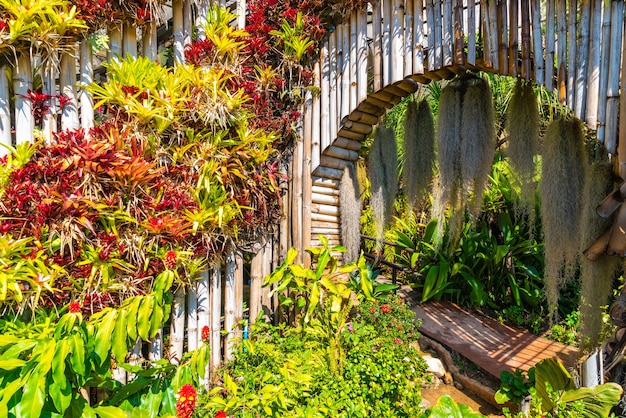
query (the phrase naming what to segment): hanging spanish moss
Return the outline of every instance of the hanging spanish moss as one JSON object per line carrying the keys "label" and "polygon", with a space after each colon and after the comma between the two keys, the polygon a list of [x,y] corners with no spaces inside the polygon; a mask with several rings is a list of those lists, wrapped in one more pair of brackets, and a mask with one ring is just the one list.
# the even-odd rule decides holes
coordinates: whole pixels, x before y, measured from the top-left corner
{"label": "hanging spanish moss", "polygon": [[568,280],[572,280],[577,267],[581,233],[581,220],[584,205],[585,177],[588,165],[584,145],[583,127],[581,121],[572,117],[563,117],[553,121],[546,131],[542,155],[541,214],[545,245],[544,250],[545,266],[544,283],[549,310],[556,315],[560,288]]}
{"label": "hanging spanish moss", "polygon": [[381,241],[384,237],[384,229],[390,223],[394,201],[398,187],[398,175],[397,146],[394,129],[380,126],[376,131],[370,151],[369,158],[368,173],[371,185],[371,205],[376,221],[376,238]]}
{"label": "hanging spanish moss", "polygon": [[[594,262],[586,257],[581,257],[581,270],[580,335],[583,348],[589,348],[597,347],[603,322],[602,320],[603,306],[607,305],[612,292],[613,284],[618,269],[620,265],[620,258],[610,256],[603,252]],[[612,177],[612,165],[607,162],[598,162],[591,166],[586,183],[584,201],[583,229],[580,242],[583,248],[590,244],[611,226],[612,220],[603,218],[597,215],[596,210],[597,204],[607,195],[611,192],[613,184]]]}
{"label": "hanging spanish moss", "polygon": [[481,207],[484,188],[492,166],[495,149],[494,113],[490,88],[486,80],[471,74],[467,74],[451,82],[442,90],[439,109],[437,149],[437,159],[439,172],[435,184],[433,208],[433,217],[438,220],[438,236],[442,238],[445,210],[449,208],[448,234],[450,245],[454,246],[462,231],[465,212],[477,215]]}
{"label": "hanging spanish moss", "polygon": [[506,129],[508,137],[506,153],[519,179],[521,193],[520,200],[516,203],[515,211],[518,219],[530,219],[532,223],[536,187],[535,176],[535,167],[534,156],[538,153],[540,122],[537,97],[530,82],[518,77],[507,111]]}
{"label": "hanging spanish moss", "polygon": [[356,175],[354,166],[351,165],[344,168],[344,172],[341,180],[339,192],[340,204],[341,210],[340,214],[341,226],[341,234],[342,242],[346,250],[344,257],[344,262],[356,262],[360,253],[360,222],[361,208],[359,184]]}
{"label": "hanging spanish moss", "polygon": [[462,92],[448,84],[441,92],[438,117],[437,142],[437,157],[438,173],[435,182],[432,214],[438,225],[438,237],[442,238],[444,229],[446,207],[453,206],[452,213],[459,212],[458,205],[461,201],[459,194],[461,186],[460,179],[461,172],[460,163],[460,141]]}
{"label": "hanging spanish moss", "polygon": [[434,147],[435,141],[433,116],[429,104],[423,99],[418,105],[414,100],[408,103],[404,124],[404,154],[403,179],[409,207],[414,208],[419,206],[427,191],[433,176],[433,166],[435,155]]}
{"label": "hanging spanish moss", "polygon": [[487,81],[481,78],[471,78],[469,86],[463,97],[461,131],[461,178],[463,182],[462,195],[462,201],[466,203],[470,213],[477,217],[482,206],[483,194],[493,163],[496,145],[495,136],[494,113],[491,90]]}

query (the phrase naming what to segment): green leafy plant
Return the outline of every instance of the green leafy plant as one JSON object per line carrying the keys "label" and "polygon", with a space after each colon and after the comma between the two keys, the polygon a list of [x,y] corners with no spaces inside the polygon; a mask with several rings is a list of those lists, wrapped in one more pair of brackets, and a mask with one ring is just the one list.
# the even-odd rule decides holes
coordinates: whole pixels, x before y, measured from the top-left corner
{"label": "green leafy plant", "polygon": [[425,413],[421,415],[421,418],[480,418],[484,417],[482,414],[472,411],[470,407],[456,402],[448,395],[443,395],[438,400],[436,405],[428,409]]}
{"label": "green leafy plant", "polygon": [[499,389],[494,396],[497,403],[502,404],[512,402],[519,404],[531,394],[530,389],[535,387],[535,368],[530,368],[527,374],[522,369],[517,369],[512,373],[508,371],[501,371],[500,376],[501,384]]}

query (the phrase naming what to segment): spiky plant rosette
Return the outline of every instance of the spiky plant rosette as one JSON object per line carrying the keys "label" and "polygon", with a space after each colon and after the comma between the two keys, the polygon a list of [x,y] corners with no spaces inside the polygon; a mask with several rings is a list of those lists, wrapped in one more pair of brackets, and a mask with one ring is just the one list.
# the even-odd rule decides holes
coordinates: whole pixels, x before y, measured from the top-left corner
{"label": "spiky plant rosette", "polygon": [[559,291],[565,282],[574,278],[574,274],[578,266],[581,232],[586,175],[588,171],[588,161],[585,149],[582,122],[574,117],[564,116],[553,121],[549,126],[545,135],[542,153],[542,179],[540,188],[542,225],[545,245],[544,249],[545,269],[544,281],[549,312],[557,314]]}
{"label": "spiky plant rosette", "polygon": [[394,130],[391,128],[380,126],[376,131],[369,155],[368,170],[368,174],[371,186],[371,195],[370,202],[376,221],[376,238],[381,241],[384,236],[384,230],[391,220],[394,201],[398,187],[398,174],[397,145]]}
{"label": "spiky plant rosette", "polygon": [[[595,260],[591,260],[586,257],[580,257],[581,298],[580,305],[580,337],[583,348],[590,349],[598,345],[603,323],[603,315],[604,307],[608,305],[617,271],[620,266],[620,258],[609,256],[604,252]],[[613,174],[611,162],[594,162],[590,167],[585,187],[581,242],[581,251],[611,226],[611,219],[606,219],[597,215],[596,210],[597,204],[607,196],[613,188]]]}
{"label": "spiky plant rosette", "polygon": [[404,124],[404,139],[403,143],[404,151],[403,173],[404,187],[410,207],[415,208],[419,206],[427,191],[432,181],[435,156],[435,141],[434,122],[431,110],[426,100],[422,100],[418,103],[411,99],[408,104]]}
{"label": "spiky plant rosette", "polygon": [[339,190],[340,206],[341,210],[340,214],[342,243],[346,250],[344,257],[344,261],[349,262],[356,262],[359,256],[360,250],[360,221],[361,211],[360,190],[354,165],[350,165],[345,168],[341,181]]}
{"label": "spiky plant rosette", "polygon": [[506,129],[508,137],[506,153],[518,177],[521,194],[520,199],[516,204],[515,210],[518,219],[532,217],[535,199],[536,183],[534,179],[535,175],[535,163],[534,158],[539,151],[539,139],[540,123],[538,101],[531,82],[518,78],[507,110]]}

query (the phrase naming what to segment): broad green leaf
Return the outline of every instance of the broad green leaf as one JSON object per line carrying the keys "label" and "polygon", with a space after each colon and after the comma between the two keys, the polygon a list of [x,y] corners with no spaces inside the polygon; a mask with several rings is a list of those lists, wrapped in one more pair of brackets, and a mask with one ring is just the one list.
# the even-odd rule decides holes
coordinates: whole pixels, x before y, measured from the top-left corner
{"label": "broad green leaf", "polygon": [[73,371],[76,375],[83,376],[85,375],[86,367],[85,361],[86,361],[84,342],[82,338],[77,334],[72,334],[68,339],[70,347],[70,354],[69,359],[71,367]]}
{"label": "broad green leaf", "polygon": [[144,340],[149,340],[149,334],[151,326],[151,318],[154,306],[154,299],[149,296],[145,296],[142,298],[142,302],[138,311],[137,324],[137,331],[139,336]]}
{"label": "broad green leaf", "polygon": [[33,418],[41,416],[45,400],[46,392],[46,380],[43,375],[39,374],[39,375],[25,381],[24,390],[20,403],[17,406],[18,416]]}
{"label": "broad green leaf", "polygon": [[11,359],[9,360],[0,360],[0,369],[5,370],[12,370],[21,367],[26,363],[24,360],[18,359]]}
{"label": "broad green leaf", "polygon": [[163,328],[164,322],[164,311],[163,307],[155,303],[155,305],[150,321],[150,327],[149,336],[151,340],[157,333],[162,326]]}
{"label": "broad green leaf", "polygon": [[310,280],[314,280],[316,278],[315,274],[316,273],[311,270],[306,268],[301,265],[295,265],[289,266],[289,268],[294,275],[300,277],[305,278]]}
{"label": "broad green leaf", "polygon": [[616,383],[611,382],[593,387],[583,387],[576,389],[564,391],[560,401],[567,402],[581,401],[584,406],[582,413],[582,417],[587,418],[604,417],[608,417],[613,407],[619,403],[623,391],[620,385]]}
{"label": "broad green leaf", "polygon": [[566,390],[575,389],[576,385],[570,374],[563,365],[557,358],[548,358],[537,363],[535,367],[535,387],[538,395],[542,400],[542,408],[544,412],[550,411],[556,406],[551,399],[547,389],[547,383],[551,386],[552,390],[558,394]]}
{"label": "broad green leaf", "polygon": [[119,310],[118,317],[115,324],[115,328],[111,336],[112,340],[112,344],[111,348],[117,362],[124,362],[128,351],[127,321],[128,314],[128,310]]}
{"label": "broad green leaf", "polygon": [[100,418],[117,418],[130,417],[130,414],[124,411],[117,407],[113,406],[99,406],[94,408],[96,415]]}
{"label": "broad green leaf", "polygon": [[139,307],[140,307],[141,299],[140,297],[133,297],[128,306],[127,323],[126,323],[128,338],[132,341],[136,341],[138,337],[137,330],[137,319]]}
{"label": "broad green leaf", "polygon": [[111,348],[112,340],[111,338],[115,327],[115,322],[117,318],[117,311],[113,310],[109,310],[103,318],[99,322],[96,331],[94,351],[97,357],[98,364],[102,366],[107,359]]}

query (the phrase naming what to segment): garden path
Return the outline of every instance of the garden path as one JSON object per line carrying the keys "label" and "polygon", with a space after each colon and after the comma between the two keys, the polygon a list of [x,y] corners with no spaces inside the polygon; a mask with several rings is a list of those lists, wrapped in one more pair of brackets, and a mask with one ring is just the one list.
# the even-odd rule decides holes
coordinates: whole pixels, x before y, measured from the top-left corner
{"label": "garden path", "polygon": [[[451,302],[430,302],[423,304],[416,304],[414,300],[409,300],[417,316],[422,322],[419,331],[426,336],[437,341],[462,355],[487,372],[499,379],[501,370],[513,371],[518,368],[526,371],[544,358],[558,357],[568,369],[574,367],[579,357],[578,350],[573,347],[545,339],[524,330],[520,330],[500,323],[490,318],[469,312]],[[411,299],[409,293],[402,296]]]}

